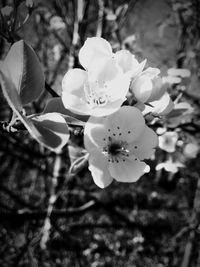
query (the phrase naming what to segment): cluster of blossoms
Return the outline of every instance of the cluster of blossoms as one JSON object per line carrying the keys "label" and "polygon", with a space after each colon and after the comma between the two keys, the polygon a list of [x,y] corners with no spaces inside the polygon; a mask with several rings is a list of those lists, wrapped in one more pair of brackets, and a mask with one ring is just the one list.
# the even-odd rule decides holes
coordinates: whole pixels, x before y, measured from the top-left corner
{"label": "cluster of blossoms", "polygon": [[[156,68],[145,68],[146,60],[140,63],[136,59],[129,51],[123,50],[113,53],[112,49],[109,43],[103,38],[94,37],[87,39],[79,53],[79,61],[85,70],[77,68],[68,71],[65,75],[62,82],[62,101],[65,107],[75,113],[81,115],[89,115],[90,117],[86,123],[84,131],[84,144],[86,149],[89,153],[89,167],[95,183],[102,188],[108,186],[114,179],[121,182],[136,182],[144,173],[149,172],[150,168],[143,160],[148,159],[153,155],[155,148],[158,144],[158,138],[155,132],[145,124],[144,115],[150,112],[155,114],[162,115],[172,110],[173,104],[159,75],[160,71]],[[123,103],[130,95],[135,97],[135,106],[124,106]]]}

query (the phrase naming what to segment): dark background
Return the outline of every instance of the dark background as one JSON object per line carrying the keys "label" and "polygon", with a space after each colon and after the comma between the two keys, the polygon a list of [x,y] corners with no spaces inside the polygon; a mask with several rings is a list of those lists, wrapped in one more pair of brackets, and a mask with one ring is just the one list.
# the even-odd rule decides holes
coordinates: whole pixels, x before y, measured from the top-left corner
{"label": "dark background", "polygon": [[[1,129],[0,134],[0,266],[5,267],[23,266],[40,267],[62,266],[123,267],[200,267],[200,238],[199,231],[200,213],[199,154],[193,159],[187,159],[183,153],[184,145],[192,141],[199,142],[199,113],[200,91],[199,83],[200,47],[200,1],[155,0],[129,1],[100,0],[96,1],[84,0],[84,11],[79,21],[78,42],[75,38],[74,24],[76,20],[77,9],[82,1],[34,1],[34,7],[28,20],[18,31],[8,32],[8,24],[4,24],[1,15],[0,32],[7,35],[0,38],[0,54],[2,61],[12,43],[20,39],[26,40],[34,49],[42,64],[47,83],[59,94],[61,93],[61,81],[63,76],[70,67],[80,67],[78,60],[78,52],[87,37],[98,35],[104,37],[112,44],[114,51],[126,47],[140,60],[147,58],[149,66],[161,68],[162,75],[166,75],[169,68],[188,68],[191,72],[191,77],[182,81],[179,86],[173,85],[169,88],[173,101],[179,94],[181,85],[184,91],[180,97],[194,108],[194,113],[184,119],[184,126],[181,116],[173,123],[164,117],[162,126],[171,131],[179,129],[179,139],[183,144],[172,154],[176,160],[184,163],[186,167],[173,174],[164,170],[156,172],[155,166],[169,157],[168,153],[158,148],[154,160],[150,162],[152,172],[142,177],[136,184],[126,184],[114,182],[107,188],[103,190],[95,186],[86,164],[72,173],[68,172],[70,163],[82,154],[83,142],[82,128],[72,129],[70,145],[64,148],[60,157],[59,175],[54,173],[55,154],[41,147],[24,131],[9,133]],[[15,28],[24,20],[28,11],[24,1],[1,1],[0,7],[18,5]],[[25,108],[28,114],[41,112],[52,95],[46,89],[41,98]],[[1,94],[0,99],[0,119],[2,124],[9,121],[12,112]],[[57,197],[51,207],[50,200],[52,195]],[[13,20],[12,15],[3,19],[7,21]],[[55,24],[55,15],[59,18]]]}

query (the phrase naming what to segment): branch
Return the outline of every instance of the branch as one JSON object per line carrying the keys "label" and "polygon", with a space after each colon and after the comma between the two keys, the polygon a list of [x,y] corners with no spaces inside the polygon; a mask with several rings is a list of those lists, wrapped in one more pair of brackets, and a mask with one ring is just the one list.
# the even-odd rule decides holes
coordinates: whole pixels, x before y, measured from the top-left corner
{"label": "branch", "polygon": [[[6,212],[0,211],[0,218],[3,220],[32,220],[43,219],[45,218],[47,214],[47,210],[37,211],[17,210],[19,211],[13,212]],[[79,215],[93,208],[97,208],[97,204],[92,200],[87,203],[77,208],[71,208],[67,210],[66,209],[54,210],[51,213],[50,218],[56,219],[61,218],[69,217],[70,216]]]}
{"label": "branch", "polygon": [[47,82],[45,82],[45,88],[52,96],[53,97],[59,97],[59,95],[51,88]]}

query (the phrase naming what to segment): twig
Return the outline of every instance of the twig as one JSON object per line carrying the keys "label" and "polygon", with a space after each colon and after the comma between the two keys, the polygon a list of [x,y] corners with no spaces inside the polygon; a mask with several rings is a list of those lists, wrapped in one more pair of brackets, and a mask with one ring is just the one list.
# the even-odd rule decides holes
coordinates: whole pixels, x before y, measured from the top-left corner
{"label": "twig", "polygon": [[[18,210],[20,211],[14,212],[6,212],[0,211],[0,215],[1,219],[10,220],[14,219],[21,220],[33,220],[42,219],[46,217],[48,210],[36,211]],[[83,205],[83,206],[77,208],[73,208],[56,210],[55,209],[51,211],[50,217],[54,219],[63,218],[72,216],[79,215],[88,211],[94,208],[96,208],[99,206],[93,201],[89,201],[88,203]]]}
{"label": "twig", "polygon": [[78,0],[74,1],[72,1],[73,5],[74,17],[73,32],[72,41],[70,46],[69,57],[68,65],[68,69],[72,69],[74,67],[75,57],[75,50],[79,40],[79,27],[78,14],[78,10],[77,6],[79,5]]}
{"label": "twig", "polygon": [[96,35],[97,37],[101,37],[102,35],[103,18],[104,14],[104,0],[98,0],[99,9],[98,12],[97,28]]}
{"label": "twig", "polygon": [[53,97],[59,97],[59,95],[51,88],[47,82],[45,82],[45,88],[52,96]]}
{"label": "twig", "polygon": [[42,236],[40,244],[42,249],[44,249],[46,248],[46,244],[49,238],[50,231],[51,225],[50,219],[53,208],[57,198],[56,195],[56,189],[61,166],[61,156],[60,154],[56,154],[55,159],[53,173],[51,182],[50,192],[50,196],[49,198],[47,211],[43,227],[41,231],[42,232]]}

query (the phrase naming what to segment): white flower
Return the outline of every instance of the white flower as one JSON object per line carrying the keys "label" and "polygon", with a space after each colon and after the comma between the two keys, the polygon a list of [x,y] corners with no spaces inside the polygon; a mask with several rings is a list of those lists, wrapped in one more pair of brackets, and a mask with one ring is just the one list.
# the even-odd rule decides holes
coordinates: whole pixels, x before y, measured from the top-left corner
{"label": "white flower", "polygon": [[66,26],[61,17],[57,16],[53,16],[50,20],[50,28],[53,30],[57,30],[55,31],[59,30],[67,28],[66,27]]}
{"label": "white flower", "polygon": [[184,148],[184,151],[183,152],[186,157],[192,159],[192,158],[196,158],[196,157],[199,152],[199,147],[197,143],[196,144],[192,143],[188,143]]}
{"label": "white flower", "polygon": [[95,38],[88,38],[79,53],[79,61],[86,70],[78,69],[74,69],[67,72],[64,77],[62,83],[62,100],[65,107],[78,114],[90,115],[99,117],[111,114],[119,109],[122,104],[126,99],[126,97],[130,83],[130,73],[123,73],[122,69],[114,58],[110,44],[102,38],[93,37]]}
{"label": "white flower", "polygon": [[134,78],[142,72],[146,63],[146,60],[145,60],[140,63],[136,60],[135,56],[132,54],[127,50],[120,50],[114,54],[114,57],[118,64],[122,69],[124,73],[125,73],[129,72],[132,79],[133,78]]}
{"label": "white flower", "polygon": [[142,113],[145,115],[149,113],[153,113],[152,114],[161,116],[169,114],[173,109],[174,107],[174,103],[171,99],[168,93],[166,91],[165,94],[159,99],[148,103],[151,105],[145,105],[145,108]]}
{"label": "white flower", "polygon": [[98,37],[93,37],[91,38],[87,38],[83,46],[80,50],[79,55],[79,60],[81,64],[86,70],[90,69],[93,65],[94,59],[96,63],[97,62],[106,61],[112,58],[113,58],[116,63],[117,63],[124,73],[130,72],[132,78],[133,77],[134,77],[142,71],[146,63],[146,59],[140,63],[136,60],[135,56],[128,51],[126,50],[122,50],[118,51],[115,53],[112,52],[112,48],[110,44],[105,39]]}
{"label": "white flower", "polygon": [[178,140],[178,134],[175,132],[169,131],[163,134],[164,135],[159,136],[159,147],[163,150],[167,152],[173,153],[174,152],[175,152],[177,140]]}
{"label": "white flower", "polygon": [[11,6],[6,5],[5,7],[1,8],[1,14],[5,17],[9,17],[13,12],[13,7]]}
{"label": "white flower", "polygon": [[156,169],[157,171],[163,169],[168,172],[175,173],[177,173],[179,168],[181,168],[185,167],[185,165],[178,161],[174,161],[173,163],[171,156],[168,161],[160,163],[156,166]]}
{"label": "white flower", "polygon": [[149,172],[150,168],[143,160],[151,157],[154,152],[154,149],[158,143],[157,135],[150,128],[146,126],[142,113],[137,108],[128,106],[123,106],[116,112],[110,116],[99,118],[95,117],[91,117],[86,124],[84,132],[84,142],[86,150],[89,152],[89,168],[92,174],[94,181],[99,187],[103,188],[109,185],[112,181],[114,179],[120,182],[136,182],[144,173]]}
{"label": "white flower", "polygon": [[169,68],[167,72],[169,76],[173,76],[174,77],[179,76],[183,78],[187,78],[191,76],[191,74],[190,70],[186,69],[176,68]]}
{"label": "white flower", "polygon": [[162,97],[166,90],[167,89],[162,82],[162,78],[158,76],[160,72],[160,70],[156,68],[149,68],[139,74],[132,82],[130,88],[137,100],[143,103],[155,101]]}

